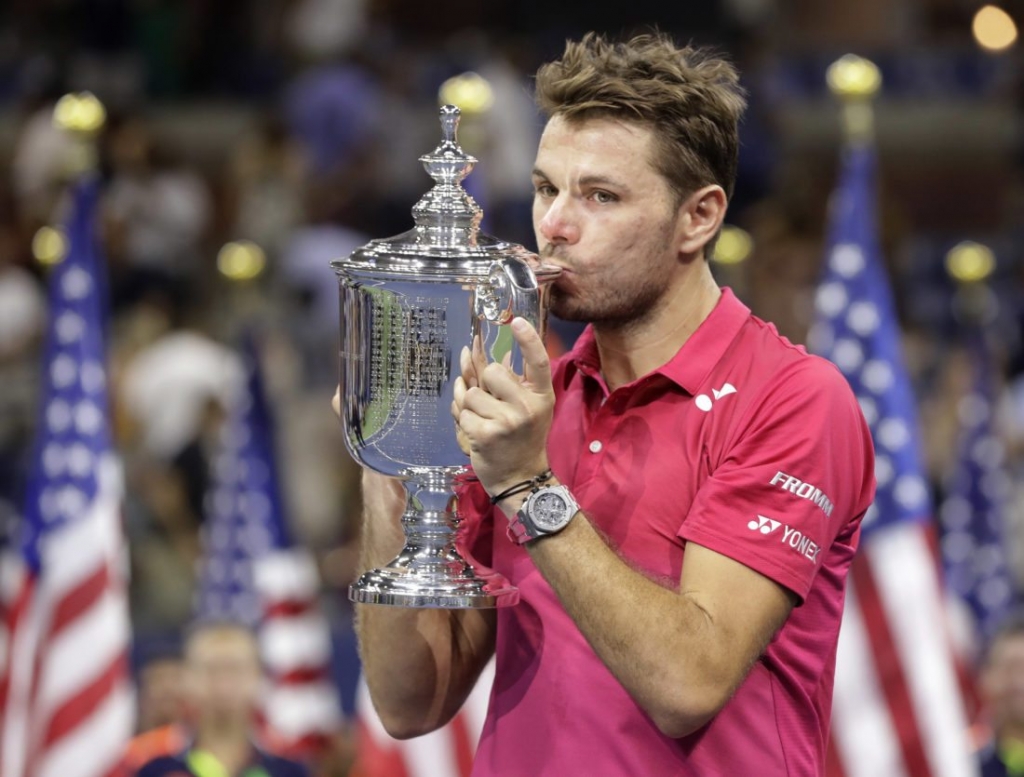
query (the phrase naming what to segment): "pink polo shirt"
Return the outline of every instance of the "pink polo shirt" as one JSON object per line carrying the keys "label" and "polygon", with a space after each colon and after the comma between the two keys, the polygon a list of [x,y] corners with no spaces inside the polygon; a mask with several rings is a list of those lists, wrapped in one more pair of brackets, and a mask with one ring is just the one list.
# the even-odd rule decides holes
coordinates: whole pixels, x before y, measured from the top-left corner
{"label": "pink polo shirt", "polygon": [[507,576],[521,590],[521,603],[498,611],[496,680],[473,771],[474,777],[696,775],[700,777],[814,777],[822,773],[828,734],[834,666],[846,575],[858,542],[860,522],[874,495],[873,452],[868,428],[845,378],[830,364],[793,345],[756,317],[727,288],[713,312],[666,366],[609,394],[600,374],[596,346],[590,329],[555,367],[556,407],[547,450],[554,473],[571,489],[588,518],[630,564],[659,579],[679,580],[686,542],[693,541],[739,561],[796,593],[800,602],[724,709],[700,731],[679,740],[664,736],[597,657],[525,551],[507,540],[501,513],[499,531],[491,531],[490,510],[478,485],[463,499],[465,539],[479,560]]}

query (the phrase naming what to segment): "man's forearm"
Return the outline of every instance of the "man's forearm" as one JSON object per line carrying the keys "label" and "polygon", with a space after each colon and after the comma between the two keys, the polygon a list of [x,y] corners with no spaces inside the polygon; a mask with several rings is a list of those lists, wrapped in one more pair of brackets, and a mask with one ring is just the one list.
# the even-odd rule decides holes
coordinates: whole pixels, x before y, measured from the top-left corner
{"label": "man's forearm", "polygon": [[[403,737],[425,733],[443,724],[459,709],[493,650],[493,614],[476,611],[453,611],[364,604],[356,606],[356,627],[365,677],[382,722],[392,735]],[[392,560],[403,548],[404,538],[397,518],[402,508],[395,487],[368,473],[364,478],[364,517],[360,572],[381,566]]]}
{"label": "man's forearm", "polygon": [[714,651],[715,635],[703,612],[690,601],[629,568],[604,542],[581,513],[560,536],[531,543],[530,555],[600,659],[636,701],[665,733],[681,736],[702,725],[708,713],[717,709],[719,683],[713,675],[714,662],[708,660]]}
{"label": "man's forearm", "polygon": [[[728,643],[732,635],[702,608],[700,592],[695,596],[669,589],[629,567],[607,544],[581,512],[560,534],[526,544],[533,560],[599,658],[665,734],[678,737],[692,732],[709,720],[728,699],[749,668],[749,660],[738,668],[735,652]],[[525,497],[518,497],[501,506],[507,513],[517,508]]]}

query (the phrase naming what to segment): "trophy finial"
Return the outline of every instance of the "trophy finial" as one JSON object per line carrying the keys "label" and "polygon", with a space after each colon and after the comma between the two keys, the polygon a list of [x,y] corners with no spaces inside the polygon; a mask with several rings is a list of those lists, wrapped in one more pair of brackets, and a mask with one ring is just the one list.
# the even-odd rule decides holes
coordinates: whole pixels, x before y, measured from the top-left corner
{"label": "trophy finial", "polygon": [[435,180],[435,186],[413,207],[413,215],[420,238],[424,242],[447,245],[462,244],[473,244],[482,216],[482,210],[460,183],[472,170],[477,161],[476,157],[466,154],[457,142],[457,130],[461,112],[457,105],[445,104],[439,110],[442,133],[442,142],[432,153],[419,157],[426,171]]}
{"label": "trophy finial", "polygon": [[442,146],[454,146],[458,149],[457,134],[458,126],[461,116],[461,112],[460,108],[454,105],[446,104],[441,107],[439,112],[442,131]]}

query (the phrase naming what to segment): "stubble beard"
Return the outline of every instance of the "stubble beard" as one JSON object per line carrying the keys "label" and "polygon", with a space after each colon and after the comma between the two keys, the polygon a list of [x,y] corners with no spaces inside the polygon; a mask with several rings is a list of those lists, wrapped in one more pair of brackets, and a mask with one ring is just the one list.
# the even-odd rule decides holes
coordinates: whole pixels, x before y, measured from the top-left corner
{"label": "stubble beard", "polygon": [[644,277],[641,282],[628,288],[605,288],[585,300],[579,293],[570,296],[556,285],[551,291],[550,311],[560,319],[573,322],[590,323],[601,329],[622,330],[642,324],[652,313],[665,290],[665,283]]}

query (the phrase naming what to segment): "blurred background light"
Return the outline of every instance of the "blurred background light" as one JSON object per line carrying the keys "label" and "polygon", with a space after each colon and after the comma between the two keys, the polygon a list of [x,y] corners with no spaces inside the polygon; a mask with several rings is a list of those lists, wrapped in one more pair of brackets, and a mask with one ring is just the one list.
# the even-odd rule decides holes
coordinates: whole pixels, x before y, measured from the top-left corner
{"label": "blurred background light", "polygon": [[995,270],[995,259],[992,250],[979,242],[965,241],[956,245],[947,253],[945,263],[949,275],[959,282],[975,282],[983,280],[989,276]]}
{"label": "blurred background light", "polygon": [[753,240],[749,233],[738,227],[730,225],[726,225],[722,228],[720,236],[716,245],[713,260],[719,264],[728,265],[740,264],[748,258],[753,248]]}
{"label": "blurred background light", "polygon": [[43,226],[34,235],[31,246],[33,256],[41,265],[50,266],[60,263],[65,257],[68,249],[68,243],[65,233],[61,229],[49,226]]}
{"label": "blurred background light", "polygon": [[266,263],[265,251],[253,241],[231,241],[224,245],[218,253],[217,266],[220,273],[227,278],[234,281],[250,280],[259,276],[264,270]]}
{"label": "blurred background light", "polygon": [[972,24],[972,33],[979,46],[989,51],[998,52],[1006,50],[1016,42],[1018,35],[1016,24],[1010,15],[1002,9],[993,5],[986,5],[979,9],[974,16]]}
{"label": "blurred background light", "polygon": [[97,132],[103,125],[106,118],[106,113],[103,105],[91,92],[68,93],[57,101],[54,110],[54,121],[57,126],[67,130],[86,133]]}
{"label": "blurred background light", "polygon": [[489,82],[476,72],[466,72],[448,79],[444,82],[439,90],[439,104],[450,104],[458,106],[463,113],[471,115],[483,113],[490,109],[494,101],[494,95],[493,90]]}
{"label": "blurred background light", "polygon": [[873,95],[879,88],[881,84],[881,75],[877,66],[871,61],[853,54],[847,54],[832,64],[827,71],[827,80],[830,90],[837,95],[862,96],[867,97]]}

